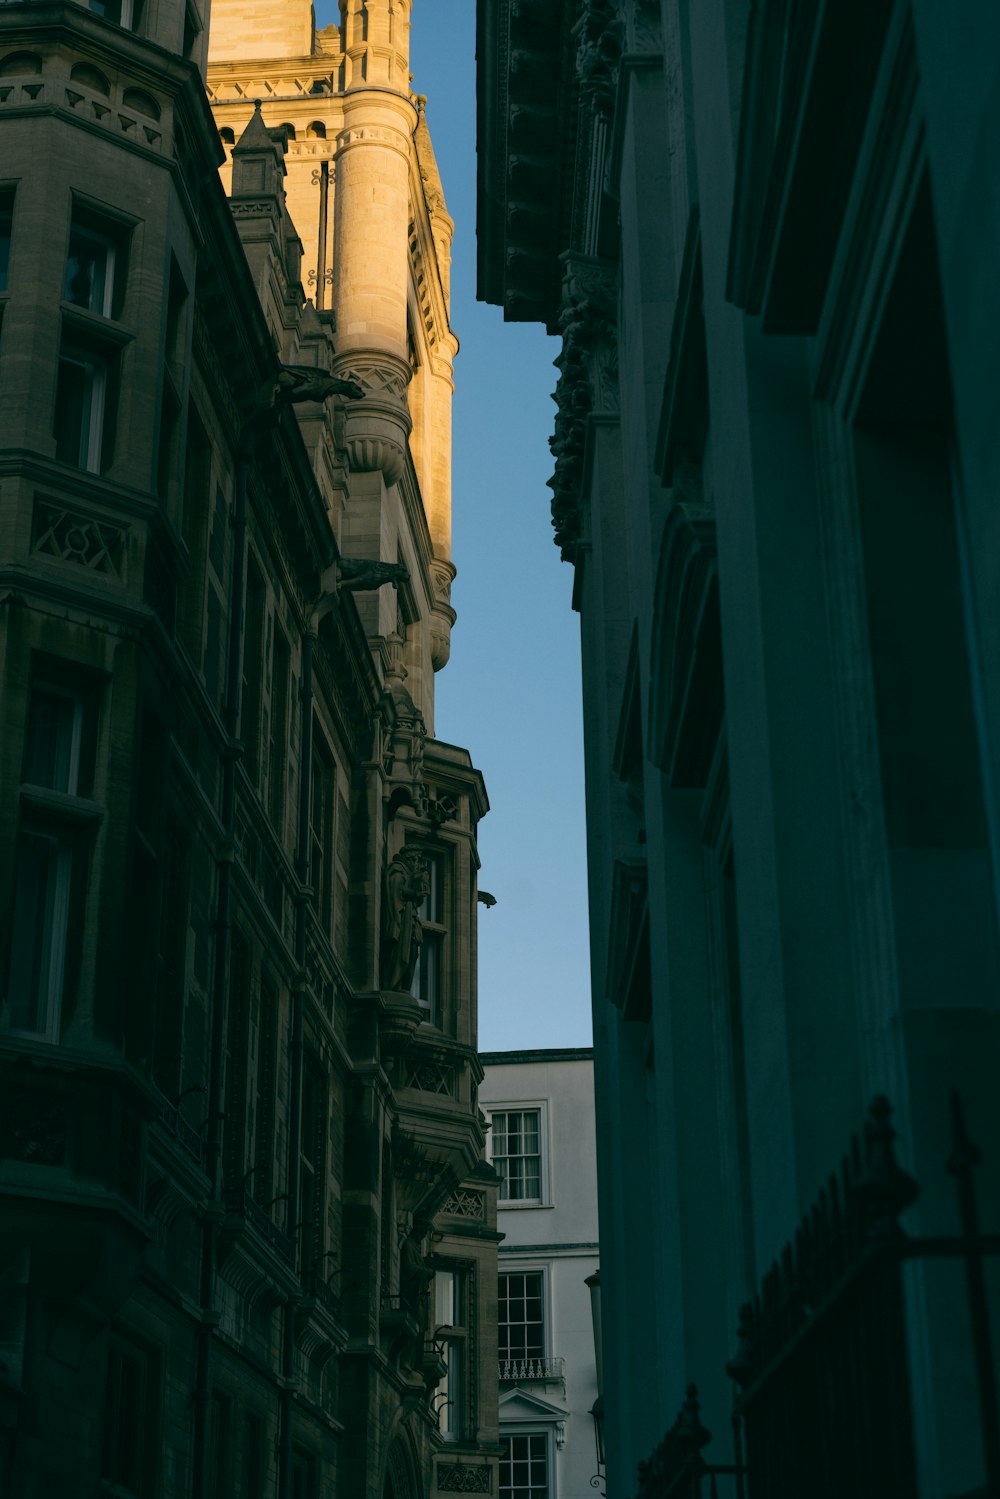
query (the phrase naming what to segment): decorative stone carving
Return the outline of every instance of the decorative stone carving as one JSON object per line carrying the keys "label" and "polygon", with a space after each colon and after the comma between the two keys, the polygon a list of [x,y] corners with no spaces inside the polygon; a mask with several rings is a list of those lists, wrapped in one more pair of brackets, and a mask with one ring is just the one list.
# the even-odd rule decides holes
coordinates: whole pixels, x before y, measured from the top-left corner
{"label": "decorative stone carving", "polygon": [[564,348],[554,363],[561,373],[554,396],[557,407],[555,430],[549,445],[556,460],[555,472],[548,485],[553,490],[552,511],[556,540],[564,560],[572,560],[580,534],[580,497],[587,418],[595,409],[617,410],[617,342],[615,332],[616,291],[612,279],[615,270],[600,260],[564,258],[563,304],[559,322]]}
{"label": "decorative stone carving", "polygon": [[576,65],[580,88],[581,101],[601,117],[609,118],[613,111],[617,85],[618,68],[623,48],[623,26],[617,0],[585,0],[584,9],[573,30],[578,42]]}
{"label": "decorative stone carving", "polygon": [[35,502],[32,547],[35,552],[67,562],[78,564],[94,572],[121,578],[124,574],[126,530],[80,511],[39,499]]}
{"label": "decorative stone carving", "polygon": [[435,672],[441,670],[448,662],[450,655],[451,631],[457,616],[450,603],[451,585],[456,573],[454,565],[448,559],[438,557],[431,560],[430,571],[435,595],[430,622],[432,666]]}
{"label": "decorative stone carving", "polygon": [[344,424],[344,443],[352,469],[362,472],[381,471],[388,487],[399,481],[405,465],[408,439],[412,424],[407,406],[406,392],[411,373],[408,361],[385,352],[355,351],[344,355],[338,363],[338,373],[345,380],[361,388],[364,396],[363,404],[347,408]]}
{"label": "decorative stone carving", "polygon": [[442,1214],[474,1220],[481,1221],[485,1218],[485,1200],[483,1194],[472,1191],[459,1189],[452,1193],[440,1210]]}
{"label": "decorative stone carving", "polygon": [[395,585],[409,581],[409,571],[403,563],[390,563],[374,560],[341,557],[337,564],[337,581],[340,591],[373,591],[388,583]]}
{"label": "decorative stone carving", "polygon": [[490,1466],[483,1464],[448,1463],[439,1462],[437,1468],[437,1488],[442,1492],[490,1494],[492,1490]]}
{"label": "decorative stone carving", "polygon": [[630,48],[636,51],[659,51],[662,46],[661,23],[659,0],[635,0],[631,21],[631,31]]}
{"label": "decorative stone carving", "polygon": [[455,1069],[433,1062],[425,1061],[412,1065],[406,1075],[405,1086],[420,1091],[454,1097],[455,1089]]}
{"label": "decorative stone carving", "polygon": [[315,366],[283,365],[273,386],[266,388],[259,393],[262,399],[261,404],[279,406],[307,401],[324,401],[332,395],[338,395],[350,400],[360,400],[367,394],[364,386],[357,378],[339,376]]}
{"label": "decorative stone carving", "polygon": [[424,858],[418,849],[403,847],[388,866],[385,879],[381,980],[383,989],[408,992],[413,980],[422,939],[422,924],[418,911],[428,891],[428,877]]}

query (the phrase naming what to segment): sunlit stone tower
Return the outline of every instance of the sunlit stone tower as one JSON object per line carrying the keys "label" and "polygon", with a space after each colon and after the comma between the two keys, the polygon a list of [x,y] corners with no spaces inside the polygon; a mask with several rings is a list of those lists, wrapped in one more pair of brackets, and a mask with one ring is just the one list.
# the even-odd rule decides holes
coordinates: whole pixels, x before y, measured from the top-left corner
{"label": "sunlit stone tower", "polygon": [[[451,625],[451,439],[452,367],[458,344],[449,324],[452,221],[447,212],[421,98],[411,93],[409,70],[410,0],[342,0],[340,25],[313,33],[307,0],[287,6],[279,36],[263,6],[260,21],[235,0],[218,0],[213,13],[209,81],[211,102],[224,139],[235,144],[259,94],[268,126],[284,130],[285,193],[289,212],[303,241],[303,285],[334,337],[334,372],[363,384],[366,398],[346,409],[342,437],[351,473],[351,502],[341,538],[346,552],[391,562],[404,560],[409,460],[432,544],[431,595],[420,626],[406,631],[408,689],[432,727],[433,697],[429,675],[448,661]],[[386,591],[365,618],[370,631],[384,641],[395,629],[393,596]]]}

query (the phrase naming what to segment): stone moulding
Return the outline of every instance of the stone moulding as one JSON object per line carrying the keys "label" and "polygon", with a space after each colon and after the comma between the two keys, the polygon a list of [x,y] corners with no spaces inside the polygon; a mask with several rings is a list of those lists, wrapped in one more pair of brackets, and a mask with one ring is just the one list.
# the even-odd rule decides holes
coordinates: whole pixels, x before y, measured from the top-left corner
{"label": "stone moulding", "polygon": [[344,443],[352,470],[362,472],[381,471],[388,488],[402,477],[406,461],[407,444],[412,425],[406,402],[406,391],[411,372],[407,361],[382,351],[362,351],[347,352],[335,362],[334,375],[355,381],[365,389],[364,398],[349,405],[344,412]]}

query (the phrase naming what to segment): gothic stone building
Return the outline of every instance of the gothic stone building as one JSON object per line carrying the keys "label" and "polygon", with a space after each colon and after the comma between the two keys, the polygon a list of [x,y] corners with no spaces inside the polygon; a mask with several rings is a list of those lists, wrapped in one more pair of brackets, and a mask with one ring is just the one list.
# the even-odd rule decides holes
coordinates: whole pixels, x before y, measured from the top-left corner
{"label": "gothic stone building", "polygon": [[[422,108],[408,91],[408,6],[397,0],[349,0],[340,27],[314,38],[308,2],[283,6],[280,31],[248,26],[254,7],[222,5],[211,39],[199,0],[94,0],[0,8],[0,722],[0,1493],[43,1499],[59,1492],[141,1499],[240,1494],[246,1499],[416,1499],[443,1491],[496,1491],[495,1203],[476,1092],[476,828],[488,805],[468,753],[433,737],[434,674],[448,660],[449,604],[450,231]],[[232,61],[235,35],[281,60],[243,71]],[[223,102],[250,70],[268,107]],[[218,55],[215,123],[203,83],[208,55]]]}
{"label": "gothic stone building", "polygon": [[512,320],[535,320],[561,336],[552,489],[557,540],[574,573],[582,639],[609,1495],[892,1496],[940,1499],[999,1493],[997,1233],[1000,1228],[998,855],[1000,851],[1000,446],[997,442],[1000,220],[997,215],[1000,12],[975,0],[838,0],[479,0],[480,294]]}

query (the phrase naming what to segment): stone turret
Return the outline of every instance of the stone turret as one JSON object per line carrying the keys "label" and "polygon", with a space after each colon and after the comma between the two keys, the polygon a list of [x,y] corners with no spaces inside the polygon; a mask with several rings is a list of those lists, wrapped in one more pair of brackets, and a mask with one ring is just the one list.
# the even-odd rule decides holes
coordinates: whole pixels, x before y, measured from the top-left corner
{"label": "stone turret", "polygon": [[410,0],[340,0],[345,64],[344,119],[335,144],[336,201],[332,299],[336,320],[338,356],[335,373],[358,380],[370,393],[349,412],[345,424],[345,441],[354,471],[380,471],[388,488],[402,474],[411,420],[405,395],[410,376],[407,329],[409,162],[417,114],[410,95],[408,73]]}

